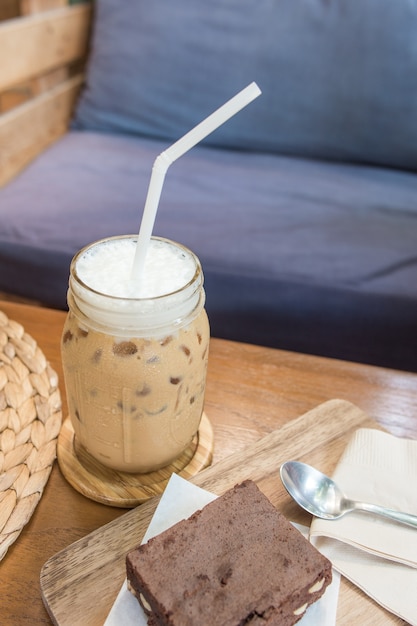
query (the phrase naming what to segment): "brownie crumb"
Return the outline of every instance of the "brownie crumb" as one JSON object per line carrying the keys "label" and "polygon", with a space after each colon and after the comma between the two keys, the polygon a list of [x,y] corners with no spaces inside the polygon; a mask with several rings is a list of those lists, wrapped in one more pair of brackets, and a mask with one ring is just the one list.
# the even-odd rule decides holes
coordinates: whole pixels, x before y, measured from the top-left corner
{"label": "brownie crumb", "polygon": [[73,339],[73,335],[71,331],[69,330],[67,330],[63,336],[63,342],[64,344],[72,340]]}
{"label": "brownie crumb", "polygon": [[180,348],[184,353],[186,356],[190,356],[191,352],[189,348],[187,346],[183,345],[181,345]]}
{"label": "brownie crumb", "polygon": [[137,353],[138,349],[135,343],[127,341],[116,343],[113,346],[113,353],[118,356],[124,357],[133,355]]}

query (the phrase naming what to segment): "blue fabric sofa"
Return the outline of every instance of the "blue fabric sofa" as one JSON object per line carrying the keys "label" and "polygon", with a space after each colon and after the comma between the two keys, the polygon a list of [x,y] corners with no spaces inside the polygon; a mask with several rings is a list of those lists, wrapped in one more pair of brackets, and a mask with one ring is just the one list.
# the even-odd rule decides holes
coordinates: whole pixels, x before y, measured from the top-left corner
{"label": "blue fabric sofa", "polygon": [[214,336],[391,367],[417,371],[417,0],[191,0],[120,3],[115,0],[97,0],[86,80],[69,132],[0,191],[0,290],[38,299],[53,307],[65,308],[69,266],[73,254],[84,245],[101,237],[138,231],[153,162],[158,154],[243,87],[255,79],[264,94],[169,168],[164,186],[154,232],[187,245],[200,257],[204,270],[208,312]]}

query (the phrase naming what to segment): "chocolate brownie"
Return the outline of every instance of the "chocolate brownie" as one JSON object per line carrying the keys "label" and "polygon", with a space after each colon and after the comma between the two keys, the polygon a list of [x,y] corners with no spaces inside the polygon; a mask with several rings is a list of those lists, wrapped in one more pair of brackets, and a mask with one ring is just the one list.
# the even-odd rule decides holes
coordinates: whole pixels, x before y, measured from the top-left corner
{"label": "chocolate brownie", "polygon": [[308,606],[320,597],[331,580],[331,563],[312,546],[271,503],[253,481],[244,481],[187,519],[182,521],[129,553],[126,558],[128,585],[142,605],[149,618],[149,624],[176,626],[255,626],[274,625],[285,626],[295,624],[302,616]]}

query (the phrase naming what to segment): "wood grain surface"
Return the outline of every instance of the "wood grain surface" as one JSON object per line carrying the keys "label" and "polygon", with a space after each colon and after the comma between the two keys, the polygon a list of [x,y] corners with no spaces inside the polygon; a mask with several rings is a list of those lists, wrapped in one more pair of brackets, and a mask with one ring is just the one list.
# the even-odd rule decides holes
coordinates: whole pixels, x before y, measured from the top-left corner
{"label": "wood grain surface", "polygon": [[[310,522],[294,505],[282,487],[279,477],[279,468],[282,462],[289,459],[301,459],[313,463],[325,472],[331,472],[348,440],[358,427],[379,427],[364,412],[346,401],[333,400],[292,421],[200,474],[190,481],[215,493],[220,494],[247,478],[255,480],[270,500],[292,520]],[[41,588],[44,600],[54,623],[60,626],[98,626],[102,624],[119,590],[125,575],[125,556],[128,551],[140,543],[158,501],[156,497],[148,506],[141,506],[103,528],[98,530],[54,556],[46,563],[41,573]],[[378,618],[387,624],[399,624],[404,623],[388,613],[365,596],[353,593],[350,584],[343,579],[341,589],[343,611],[339,611],[337,624],[348,626],[352,622],[351,613],[355,613],[362,625],[373,625]],[[98,593],[101,598],[100,602],[95,601]],[[348,590],[348,599],[343,598]]]}
{"label": "wood grain surface", "polygon": [[82,5],[80,6],[66,6],[56,10],[29,15],[1,23],[0,31],[0,57],[5,60],[0,77],[0,91],[24,82],[43,73],[79,59],[84,55],[87,50],[91,7]]}
{"label": "wood grain surface", "polygon": [[[393,434],[417,439],[417,375],[409,373],[220,340],[213,338],[210,347],[205,409],[214,430],[213,468],[244,448],[331,398],[340,398],[353,403]],[[55,463],[41,500],[33,516],[0,564],[0,623],[15,626],[51,626],[51,621],[42,602],[39,579],[42,565],[61,550],[124,514],[123,510],[93,502],[75,491],[64,478]],[[67,415],[60,351],[60,339],[65,317],[64,312],[9,302],[0,302],[0,307],[9,317],[21,323],[36,340],[59,377],[63,406],[63,415]],[[320,466],[328,452],[314,449],[307,460]],[[293,518],[298,512],[289,502],[283,505],[284,513]],[[278,480],[274,485],[278,493],[268,490],[268,496],[282,498]],[[344,613],[344,604],[349,596],[346,592],[340,599],[340,611]],[[100,603],[103,596],[98,587],[95,602]],[[361,596],[357,590],[348,590],[356,598]],[[352,613],[352,624],[361,623],[357,618]],[[384,616],[376,624],[389,624]],[[144,514],[152,506],[144,503]],[[22,588],[26,597],[22,601]]]}

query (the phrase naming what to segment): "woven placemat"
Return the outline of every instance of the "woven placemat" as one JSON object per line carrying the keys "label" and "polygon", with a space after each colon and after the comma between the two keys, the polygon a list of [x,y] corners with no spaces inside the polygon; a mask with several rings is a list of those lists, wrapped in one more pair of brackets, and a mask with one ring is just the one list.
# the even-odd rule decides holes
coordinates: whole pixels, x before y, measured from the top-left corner
{"label": "woven placemat", "polygon": [[53,371],[35,340],[25,331],[22,325],[10,319],[0,310],[0,560],[2,559],[31,517],[41,497],[49,476],[56,454],[57,440],[62,421],[61,402],[57,374]]}

